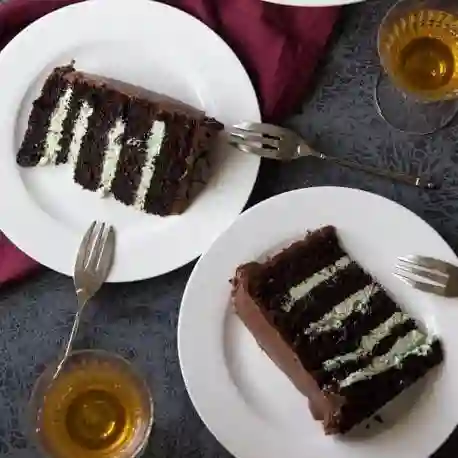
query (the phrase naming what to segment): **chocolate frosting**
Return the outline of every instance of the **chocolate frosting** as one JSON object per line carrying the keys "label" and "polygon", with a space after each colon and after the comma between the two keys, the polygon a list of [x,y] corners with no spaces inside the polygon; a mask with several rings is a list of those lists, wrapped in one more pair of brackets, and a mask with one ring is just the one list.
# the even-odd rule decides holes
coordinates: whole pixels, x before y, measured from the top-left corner
{"label": "chocolate frosting", "polygon": [[314,419],[322,422],[326,434],[337,434],[339,430],[339,423],[342,407],[346,400],[342,396],[320,389],[312,374],[305,369],[297,355],[276,329],[250,292],[250,279],[255,276],[261,264],[255,263],[249,263],[239,267],[233,280],[232,301],[237,314],[255,338],[258,344],[266,353],[279,369],[283,371],[298,390],[309,399],[309,407]]}
{"label": "chocolate frosting", "polygon": [[159,108],[171,112],[180,112],[195,117],[195,119],[204,119],[206,113],[171,97],[123,81],[87,72],[75,70],[73,66],[74,60],[70,65],[66,67],[67,71],[63,77],[70,83],[77,81],[82,81],[95,87],[104,87],[125,94],[127,97],[144,99],[158,104]]}

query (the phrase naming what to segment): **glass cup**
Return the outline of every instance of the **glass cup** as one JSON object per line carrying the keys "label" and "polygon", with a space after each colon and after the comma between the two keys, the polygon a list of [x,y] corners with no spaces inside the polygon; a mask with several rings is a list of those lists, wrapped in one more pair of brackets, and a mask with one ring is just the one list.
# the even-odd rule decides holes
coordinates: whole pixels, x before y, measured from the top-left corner
{"label": "glass cup", "polygon": [[378,36],[378,50],[381,63],[385,72],[381,74],[376,86],[375,97],[378,109],[383,118],[399,130],[426,134],[434,132],[448,123],[453,117],[458,109],[457,99],[458,95],[458,2],[454,0],[400,0],[387,13],[380,26]]}
{"label": "glass cup", "polygon": [[127,361],[120,356],[99,350],[85,350],[72,352],[58,377],[52,382],[55,364],[50,365],[37,380],[30,399],[31,433],[42,452],[48,457],[57,458],[71,458],[83,456],[87,458],[132,458],[140,456],[146,446],[153,423],[153,404],[150,392],[145,382]]}

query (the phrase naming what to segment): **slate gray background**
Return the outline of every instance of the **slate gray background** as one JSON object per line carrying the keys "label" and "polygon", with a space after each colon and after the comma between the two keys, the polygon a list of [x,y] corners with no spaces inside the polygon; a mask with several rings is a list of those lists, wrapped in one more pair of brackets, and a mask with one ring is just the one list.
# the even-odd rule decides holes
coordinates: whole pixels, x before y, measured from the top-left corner
{"label": "slate gray background", "polygon": [[[444,183],[441,191],[425,191],[394,184],[360,173],[338,168],[313,160],[284,164],[263,163],[250,205],[277,193],[306,186],[329,185],[351,186],[378,193],[403,204],[431,223],[456,250],[458,246],[458,156],[456,152],[458,125],[426,138],[405,135],[394,132],[376,115],[372,101],[372,87],[379,68],[375,47],[376,28],[392,1],[374,0],[346,8],[318,75],[315,87],[300,113],[285,122],[301,132],[318,150],[381,167],[418,174],[430,174]],[[78,347],[101,348],[119,353],[130,359],[145,374],[153,391],[156,405],[156,426],[145,457],[195,458],[230,457],[205,428],[192,407],[184,387],[177,358],[176,329],[180,301],[192,264],[154,280],[122,285],[106,285],[89,308],[77,343]],[[34,381],[47,363],[55,357],[63,338],[68,332],[75,306],[74,292],[71,280],[56,273],[43,270],[17,285],[11,285],[0,290],[0,455],[12,458],[33,458],[39,455],[25,436],[27,424],[27,400]],[[450,458],[458,455],[458,431],[437,453],[434,458]],[[362,224],[368,215],[359,215]]]}

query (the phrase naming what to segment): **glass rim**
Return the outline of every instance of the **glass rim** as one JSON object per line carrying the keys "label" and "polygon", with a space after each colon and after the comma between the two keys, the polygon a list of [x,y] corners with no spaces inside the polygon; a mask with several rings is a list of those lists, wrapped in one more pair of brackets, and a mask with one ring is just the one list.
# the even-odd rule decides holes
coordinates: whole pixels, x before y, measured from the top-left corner
{"label": "glass rim", "polygon": [[401,84],[387,60],[387,57],[382,49],[383,47],[383,34],[388,22],[394,14],[393,13],[399,9],[411,5],[412,7],[405,10],[411,12],[417,11],[420,7],[430,6],[423,3],[428,2],[433,3],[441,0],[396,0],[388,9],[381,20],[377,30],[377,53],[379,57],[379,63],[384,72],[390,79],[394,87],[400,92],[406,96],[419,102],[427,103],[444,102],[458,99],[458,92],[452,91],[448,92],[444,92],[438,95],[436,90],[426,90],[419,92],[413,91]]}
{"label": "glass rim", "polygon": [[381,51],[381,41],[382,43],[381,37],[384,27],[395,9],[399,8],[399,5],[406,3],[410,0],[396,0],[388,9],[381,20],[377,30],[377,50],[379,57],[380,62],[385,72],[389,73],[387,67],[384,62],[383,55]]}
{"label": "glass rim", "polygon": [[[152,429],[154,422],[154,401],[151,391],[144,378],[131,362],[119,354],[109,351],[101,349],[83,349],[72,351],[69,355],[67,361],[76,356],[80,356],[86,354],[94,356],[97,355],[101,356],[107,360],[116,361],[120,362],[135,379],[138,384],[142,394],[145,398],[147,402],[149,410],[149,418],[144,430],[143,436],[133,451],[129,454],[128,458],[135,458],[141,455],[147,445]],[[38,398],[38,394],[40,387],[40,383],[43,383],[43,378],[51,368],[55,367],[56,360],[47,364],[34,383],[29,397],[28,408],[28,432],[27,436],[32,440],[42,454],[51,458],[50,452],[46,449],[43,443],[39,436],[39,431],[37,427],[37,423],[39,419],[39,412],[43,397]],[[43,393],[44,394],[51,387],[52,381],[49,381]],[[34,407],[31,405],[37,403]]]}

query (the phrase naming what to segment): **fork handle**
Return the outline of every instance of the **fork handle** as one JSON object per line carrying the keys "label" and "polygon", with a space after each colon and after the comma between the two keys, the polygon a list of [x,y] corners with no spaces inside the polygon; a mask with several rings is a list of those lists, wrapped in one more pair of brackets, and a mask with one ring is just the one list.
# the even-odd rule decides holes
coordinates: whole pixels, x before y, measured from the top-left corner
{"label": "fork handle", "polygon": [[335,164],[381,177],[386,178],[409,185],[425,189],[438,189],[439,186],[426,178],[411,175],[398,172],[394,172],[370,166],[365,165],[352,161],[323,154],[308,148],[307,154],[317,158],[331,162]]}
{"label": "fork handle", "polygon": [[66,344],[64,346],[54,373],[52,379],[53,381],[57,378],[61,371],[72,350],[74,341],[76,337],[81,319],[82,314],[86,305],[88,301],[88,297],[83,297],[80,299],[81,296],[77,295],[78,299],[78,310],[75,316],[70,334]]}

